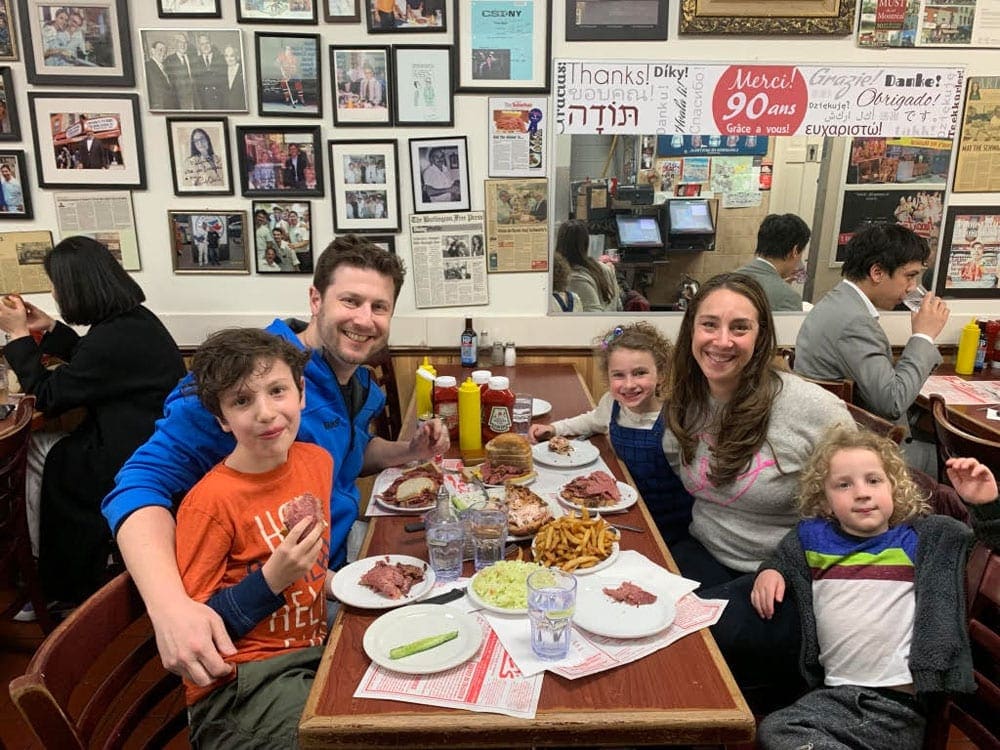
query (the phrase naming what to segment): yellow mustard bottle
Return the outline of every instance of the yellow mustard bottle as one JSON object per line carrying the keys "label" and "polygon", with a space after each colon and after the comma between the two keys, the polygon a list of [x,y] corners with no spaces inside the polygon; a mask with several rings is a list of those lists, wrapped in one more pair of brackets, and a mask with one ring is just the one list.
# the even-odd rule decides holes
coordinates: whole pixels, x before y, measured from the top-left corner
{"label": "yellow mustard bottle", "polygon": [[416,416],[418,419],[429,418],[433,413],[432,395],[434,382],[437,373],[427,356],[424,356],[422,364],[417,368],[415,383]]}
{"label": "yellow mustard bottle", "polygon": [[962,328],[959,341],[955,364],[955,373],[962,375],[969,375],[973,374],[976,356],[978,350],[980,335],[980,329],[977,322],[974,318]]}
{"label": "yellow mustard bottle", "polygon": [[479,386],[472,381],[471,377],[467,377],[458,390],[459,434],[459,447],[463,461],[467,463],[481,461],[484,455],[481,430],[481,392]]}

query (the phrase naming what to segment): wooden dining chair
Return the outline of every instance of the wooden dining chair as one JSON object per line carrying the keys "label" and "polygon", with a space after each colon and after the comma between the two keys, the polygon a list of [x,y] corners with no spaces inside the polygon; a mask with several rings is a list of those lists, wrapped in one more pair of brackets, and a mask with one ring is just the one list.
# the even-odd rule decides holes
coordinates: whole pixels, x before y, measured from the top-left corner
{"label": "wooden dining chair", "polygon": [[402,414],[396,378],[394,371],[391,354],[388,348],[385,348],[366,363],[371,370],[376,383],[384,390],[386,398],[386,404],[383,412],[376,416],[373,424],[377,435],[387,440],[394,441],[398,439],[402,423]]}
{"label": "wooden dining chair", "polygon": [[949,482],[944,467],[945,461],[950,457],[974,457],[987,466],[996,469],[1000,464],[1000,443],[968,433],[951,422],[949,418],[946,404],[941,394],[931,394],[929,398],[937,443],[939,481]]}
{"label": "wooden dining chair", "polygon": [[858,426],[865,428],[875,433],[888,438],[898,445],[901,444],[906,435],[906,430],[901,426],[893,423],[846,400],[845,405]]}
{"label": "wooden dining chair", "polygon": [[815,384],[833,393],[846,403],[853,403],[853,391],[854,383],[851,379],[829,380],[823,380],[811,378],[796,373],[805,380]]}
{"label": "wooden dining chair", "polygon": [[6,619],[17,613],[26,602],[30,602],[35,611],[36,621],[45,633],[50,633],[55,628],[55,622],[48,610],[41,586],[36,563],[32,553],[25,498],[26,488],[27,456],[35,400],[34,396],[26,396],[21,399],[12,415],[0,427],[0,529],[0,574],[19,578],[20,587],[17,594],[0,616]]}
{"label": "wooden dining chair", "polygon": [[187,712],[180,678],[164,670],[158,654],[154,634],[141,598],[129,574],[123,572],[84,602],[46,638],[30,662],[25,673],[10,682],[10,697],[44,748],[75,750],[94,748],[110,750],[125,747],[160,748],[187,735]]}
{"label": "wooden dining chair", "polygon": [[976,687],[975,693],[949,694],[938,700],[929,710],[924,750],[946,750],[951,727],[956,727],[969,739],[974,747],[992,750],[1000,749],[1000,627],[1000,554],[980,543],[975,545],[966,567],[968,628],[973,660],[973,670]]}

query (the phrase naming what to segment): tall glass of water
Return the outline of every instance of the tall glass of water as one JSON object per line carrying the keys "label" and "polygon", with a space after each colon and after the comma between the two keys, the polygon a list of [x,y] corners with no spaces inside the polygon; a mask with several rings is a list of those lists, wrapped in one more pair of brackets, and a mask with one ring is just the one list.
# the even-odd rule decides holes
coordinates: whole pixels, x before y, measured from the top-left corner
{"label": "tall glass of water", "polygon": [[928,292],[922,285],[917,285],[904,297],[902,301],[905,306],[912,311],[917,311],[920,307],[923,299]]}
{"label": "tall glass of water", "polygon": [[532,573],[527,579],[531,645],[535,655],[544,660],[557,660],[567,657],[572,630],[572,620],[575,609],[577,582],[575,576],[555,568],[549,568]]}
{"label": "tall glass of water", "polygon": [[470,530],[474,554],[474,565],[477,572],[503,559],[508,529],[508,514],[506,505],[498,498],[476,502],[470,509]]}
{"label": "tall glass of water", "polygon": [[430,563],[439,581],[452,581],[461,575],[465,537],[465,524],[457,515],[444,513],[434,510],[427,513],[424,518]]}
{"label": "tall glass of water", "polygon": [[514,405],[512,411],[513,432],[524,435],[528,435],[532,417],[532,412],[533,398],[530,394],[520,393],[516,393]]}

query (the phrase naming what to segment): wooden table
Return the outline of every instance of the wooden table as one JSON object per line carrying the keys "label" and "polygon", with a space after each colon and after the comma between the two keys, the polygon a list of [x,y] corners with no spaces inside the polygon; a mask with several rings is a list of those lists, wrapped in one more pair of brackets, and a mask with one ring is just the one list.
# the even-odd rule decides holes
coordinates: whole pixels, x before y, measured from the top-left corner
{"label": "wooden table", "polygon": [[[993,441],[1000,441],[1000,423],[986,419],[986,408],[998,408],[999,398],[998,403],[990,405],[947,404],[949,417],[954,425],[971,434]],[[992,382],[1000,394],[1000,371],[993,368],[984,372],[957,376],[966,380]],[[932,375],[956,376],[953,364],[941,364]],[[930,414],[930,401],[922,395],[917,398],[918,405]],[[929,431],[933,432],[933,422]]]}
{"label": "wooden table", "polygon": [[[300,728],[300,745],[305,748],[403,748],[568,746],[579,745],[721,744],[746,742],[754,738],[754,720],[707,628],[636,662],[572,682],[546,672],[535,720],[396,702],[353,698],[353,694],[370,662],[362,649],[363,632],[380,613],[344,606],[335,621],[314,686],[305,707]],[[513,368],[494,368],[493,373],[510,376],[513,388],[552,402],[552,414],[538,418],[542,422],[575,415],[594,407],[588,391],[572,365],[524,365]],[[406,517],[383,516],[372,519],[361,556],[391,552],[427,559],[424,535],[403,532]],[[642,502],[614,519],[648,529],[645,533],[624,532],[623,547],[637,550],[658,564],[677,570]],[[606,463],[619,479],[627,479],[605,436],[594,438]],[[412,402],[403,423],[403,435],[411,433],[415,422]],[[456,366],[440,368],[439,374],[468,374]]]}

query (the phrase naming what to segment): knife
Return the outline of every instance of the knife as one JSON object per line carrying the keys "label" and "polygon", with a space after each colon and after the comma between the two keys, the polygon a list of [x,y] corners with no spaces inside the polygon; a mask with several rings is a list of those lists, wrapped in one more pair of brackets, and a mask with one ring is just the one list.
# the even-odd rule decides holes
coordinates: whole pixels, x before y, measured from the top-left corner
{"label": "knife", "polygon": [[426,599],[420,600],[415,603],[428,604],[443,604],[461,598],[465,593],[465,586],[462,586],[449,591]]}

